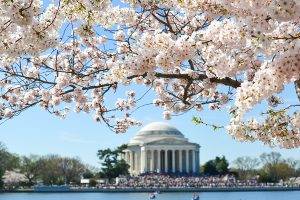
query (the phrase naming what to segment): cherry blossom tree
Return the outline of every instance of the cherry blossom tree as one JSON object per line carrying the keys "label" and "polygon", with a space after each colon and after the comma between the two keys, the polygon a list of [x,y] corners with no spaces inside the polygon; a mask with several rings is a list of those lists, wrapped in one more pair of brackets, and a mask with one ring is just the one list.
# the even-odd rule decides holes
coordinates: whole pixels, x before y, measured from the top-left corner
{"label": "cherry blossom tree", "polygon": [[[110,95],[121,88],[137,85],[151,89],[156,93],[151,104],[162,108],[163,117],[168,120],[174,115],[194,110],[201,111],[207,107],[212,110],[230,106],[228,110],[232,118],[226,129],[233,138],[240,141],[254,141],[259,140],[270,146],[278,146],[286,148],[294,148],[300,146],[300,123],[299,104],[288,105],[275,94],[282,93],[286,84],[295,84],[295,91],[300,101],[300,35],[299,31],[300,11],[300,0],[125,0],[121,1],[95,0],[55,0],[50,4],[37,0],[0,0],[0,118],[4,121],[11,118],[36,105],[57,116],[65,118],[71,108],[76,112],[94,113],[94,120],[105,123],[117,133],[124,133],[130,126],[141,125],[132,114],[132,110],[141,107],[140,101],[144,95],[131,91],[115,102],[115,107],[109,104]],[[266,100],[271,107],[262,112],[262,117],[250,119],[246,117],[252,108]]]}
{"label": "cherry blossom tree", "polygon": [[4,184],[10,188],[16,188],[21,183],[26,181],[26,177],[25,175],[20,173],[16,171],[6,171],[3,177],[3,180]]}

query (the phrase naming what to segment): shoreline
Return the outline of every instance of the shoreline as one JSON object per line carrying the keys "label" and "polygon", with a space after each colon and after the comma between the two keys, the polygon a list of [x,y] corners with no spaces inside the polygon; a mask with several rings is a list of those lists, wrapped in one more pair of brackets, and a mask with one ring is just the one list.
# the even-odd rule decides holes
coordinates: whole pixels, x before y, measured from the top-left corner
{"label": "shoreline", "polygon": [[236,188],[238,187],[234,188],[110,188],[112,189],[104,188],[99,189],[87,188],[80,189],[58,190],[50,190],[38,191],[30,189],[25,190],[0,190],[0,193],[147,193],[152,192],[159,191],[163,193],[166,192],[170,192],[174,193],[179,192],[272,192],[287,191],[285,192],[292,191],[300,191],[300,187],[260,187],[262,188],[256,187],[244,187]]}

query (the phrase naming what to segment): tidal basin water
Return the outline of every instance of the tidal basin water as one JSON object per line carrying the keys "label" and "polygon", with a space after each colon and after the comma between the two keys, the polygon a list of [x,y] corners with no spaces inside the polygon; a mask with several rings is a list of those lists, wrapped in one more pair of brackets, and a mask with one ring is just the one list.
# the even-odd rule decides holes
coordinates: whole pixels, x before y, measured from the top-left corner
{"label": "tidal basin water", "polygon": [[[4,193],[0,194],[0,200],[148,200],[148,193]],[[204,192],[202,193],[198,193],[200,196],[200,200],[300,200],[300,191],[290,191],[286,192],[212,192],[208,193]],[[157,200],[191,200],[191,196],[195,193],[164,193],[157,195]]]}

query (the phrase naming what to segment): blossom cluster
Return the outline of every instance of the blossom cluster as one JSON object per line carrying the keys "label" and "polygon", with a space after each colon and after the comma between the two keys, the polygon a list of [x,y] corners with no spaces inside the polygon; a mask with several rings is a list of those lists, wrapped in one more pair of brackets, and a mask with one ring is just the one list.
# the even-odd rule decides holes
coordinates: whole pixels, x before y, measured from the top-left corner
{"label": "blossom cluster", "polygon": [[134,91],[128,92],[124,98],[111,98],[112,94],[119,93],[120,88],[129,87],[135,85],[152,89],[155,94],[152,104],[161,108],[164,120],[169,120],[173,116],[193,110],[200,112],[204,109],[219,110],[229,104],[235,107],[229,111],[233,116],[227,130],[235,139],[242,141],[248,140],[252,141],[259,140],[267,144],[290,148],[299,146],[299,105],[287,106],[291,112],[274,112],[262,119],[247,120],[246,116],[252,108],[266,100],[272,108],[285,103],[283,99],[277,99],[276,94],[282,92],[286,85],[300,79],[300,35],[299,31],[300,11],[300,2],[296,0],[278,0],[272,1],[250,0],[151,0],[123,0],[119,7],[110,1],[100,0],[56,0],[45,6],[41,0],[23,0],[9,1],[5,0],[0,2],[0,119],[10,119],[32,106],[36,105],[61,118],[65,118],[71,107],[75,113],[91,113],[95,121],[104,123],[117,133],[125,133],[129,127],[142,124],[132,116],[132,111],[142,106],[136,96],[143,96]]}

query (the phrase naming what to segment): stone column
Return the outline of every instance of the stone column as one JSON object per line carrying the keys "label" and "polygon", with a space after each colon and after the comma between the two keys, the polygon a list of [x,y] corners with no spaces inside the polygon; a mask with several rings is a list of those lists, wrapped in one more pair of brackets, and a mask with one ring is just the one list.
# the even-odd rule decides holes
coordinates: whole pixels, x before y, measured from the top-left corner
{"label": "stone column", "polygon": [[149,151],[145,149],[145,153],[144,156],[145,154],[144,160],[145,164],[144,168],[144,172],[148,172],[149,168],[148,170],[148,159],[147,157],[148,155],[147,156],[148,152],[146,151]]}
{"label": "stone column", "polygon": [[154,158],[154,150],[151,150],[151,157],[150,170],[152,172],[154,172],[154,163],[155,165]]}
{"label": "stone column", "polygon": [[127,163],[128,162],[127,159],[127,152],[125,150],[125,155],[124,159]]}
{"label": "stone column", "polygon": [[[200,168],[200,149],[198,149],[197,158],[197,169],[199,170]],[[198,172],[199,172],[199,171],[198,171]]]}
{"label": "stone column", "polygon": [[127,151],[127,162],[130,166],[130,153],[131,152]]}
{"label": "stone column", "polygon": [[135,155],[135,164],[134,162],[135,166],[135,174],[136,176],[139,172],[138,165],[138,160],[139,162],[138,157],[138,153],[136,150]]}
{"label": "stone column", "polygon": [[189,168],[190,168],[189,165],[189,161],[190,163],[189,158],[189,150],[186,150],[186,172],[189,173],[190,173]]}
{"label": "stone column", "polygon": [[182,157],[182,150],[179,150],[179,170],[181,174],[183,172],[183,168]]}
{"label": "stone column", "polygon": [[168,150],[165,150],[165,172],[168,173]]}
{"label": "stone column", "polygon": [[176,165],[175,158],[176,160],[175,155],[175,150],[172,150],[172,172],[175,173],[175,163]]}
{"label": "stone column", "polygon": [[157,161],[157,169],[158,171],[156,172],[161,173],[161,151],[159,148],[158,152]]}
{"label": "stone column", "polygon": [[193,173],[196,173],[196,154],[195,156],[196,152],[195,150],[192,151],[193,165]]}
{"label": "stone column", "polygon": [[141,149],[140,164],[141,162],[140,169],[140,173],[144,173],[145,165],[145,150],[143,149]]}
{"label": "stone column", "polygon": [[196,150],[196,171],[197,169],[196,173],[198,174],[200,169],[200,165],[199,160],[200,160],[199,155],[199,150]]}
{"label": "stone column", "polygon": [[133,172],[134,167],[133,164],[133,151],[130,151],[130,174],[134,173]]}

